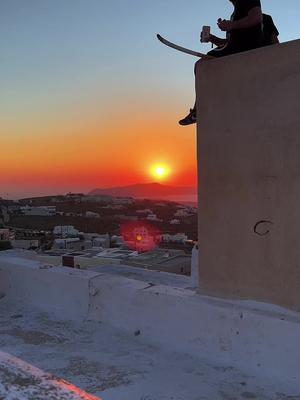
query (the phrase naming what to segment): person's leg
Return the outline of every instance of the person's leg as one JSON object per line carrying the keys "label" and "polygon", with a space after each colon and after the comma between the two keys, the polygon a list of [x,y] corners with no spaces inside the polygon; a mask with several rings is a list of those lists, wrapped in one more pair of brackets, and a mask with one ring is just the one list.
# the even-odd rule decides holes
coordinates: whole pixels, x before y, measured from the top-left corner
{"label": "person's leg", "polygon": [[193,109],[196,110],[196,72],[199,66],[200,67],[206,60],[199,59],[195,64],[194,67],[195,84],[195,101]]}
{"label": "person's leg", "polygon": [[[231,48],[229,46],[225,46],[223,47],[214,49],[207,53],[207,55],[212,56],[210,57],[218,58],[226,56],[234,53],[235,51]],[[190,113],[185,117],[179,121],[180,125],[184,126],[196,123],[197,122],[196,101],[192,109],[190,109]],[[197,70],[199,65],[200,65],[204,62],[208,61],[208,59],[199,59],[195,64],[194,71],[195,77],[196,79],[196,70]]]}
{"label": "person's leg", "polygon": [[[184,126],[196,123],[197,122],[196,109],[196,99],[193,108],[191,108],[189,114],[188,114],[182,119],[179,122],[180,125]],[[204,62],[202,59],[199,59],[195,64],[194,69],[194,73],[196,78],[196,71],[199,65]],[[195,80],[196,82],[196,79]]]}

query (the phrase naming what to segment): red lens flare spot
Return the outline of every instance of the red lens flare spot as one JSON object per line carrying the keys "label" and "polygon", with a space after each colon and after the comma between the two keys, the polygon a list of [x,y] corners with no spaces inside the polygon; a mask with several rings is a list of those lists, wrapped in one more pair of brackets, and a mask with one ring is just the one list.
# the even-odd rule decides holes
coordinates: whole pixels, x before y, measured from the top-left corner
{"label": "red lens flare spot", "polygon": [[152,250],[158,246],[162,239],[162,235],[158,229],[154,226],[145,221],[131,221],[121,225],[121,234],[124,242],[130,249],[142,252],[144,252]]}

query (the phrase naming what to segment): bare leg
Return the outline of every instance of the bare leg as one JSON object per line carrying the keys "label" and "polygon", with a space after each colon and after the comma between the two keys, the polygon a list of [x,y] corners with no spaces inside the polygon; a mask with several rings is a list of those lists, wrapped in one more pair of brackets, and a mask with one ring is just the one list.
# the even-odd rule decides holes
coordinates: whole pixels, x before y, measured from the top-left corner
{"label": "bare leg", "polygon": [[[205,61],[201,59],[200,59],[195,63],[194,67],[195,83],[195,94],[196,92],[196,73],[198,66],[203,65],[201,64]],[[195,98],[195,103],[193,109],[196,110],[196,100]],[[195,96],[196,98],[196,95]]]}
{"label": "bare leg", "polygon": [[[195,99],[195,103],[192,109],[190,109],[190,112],[186,117],[179,121],[179,124],[184,126],[187,125],[193,124],[197,122],[196,113],[196,101]],[[195,64],[194,68],[195,80],[195,86],[196,84],[196,71],[199,65],[203,63],[203,60],[199,59]]]}

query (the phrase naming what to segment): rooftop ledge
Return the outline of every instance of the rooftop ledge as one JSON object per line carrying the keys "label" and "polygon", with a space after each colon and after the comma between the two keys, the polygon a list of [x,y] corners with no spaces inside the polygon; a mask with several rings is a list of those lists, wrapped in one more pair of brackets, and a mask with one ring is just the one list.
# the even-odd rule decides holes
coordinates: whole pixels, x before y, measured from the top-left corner
{"label": "rooftop ledge", "polygon": [[[67,268],[46,266],[41,262],[25,259],[23,253],[5,252],[0,254],[0,339],[1,347],[0,360],[0,395],[8,399],[17,391],[20,399],[32,399],[29,393],[35,390],[35,400],[44,399],[43,394],[45,383],[52,387],[53,393],[69,389],[68,397],[57,398],[87,398],[88,393],[104,400],[145,400],[248,399],[280,400],[300,397],[299,349],[300,317],[298,313],[273,305],[249,301],[224,300],[200,295],[180,280],[170,285],[161,282],[161,273],[151,271],[151,281],[147,271],[137,269],[138,280],[133,277],[132,267],[120,274],[111,266],[98,267],[96,271],[80,271]],[[61,379],[68,381],[64,387],[60,386]],[[38,378],[42,374],[46,380]]]}

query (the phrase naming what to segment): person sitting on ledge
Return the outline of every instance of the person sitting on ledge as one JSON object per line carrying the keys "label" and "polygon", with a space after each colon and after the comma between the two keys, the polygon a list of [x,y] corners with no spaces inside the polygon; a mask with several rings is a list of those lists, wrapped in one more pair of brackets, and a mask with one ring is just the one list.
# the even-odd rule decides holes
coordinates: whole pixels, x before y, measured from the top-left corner
{"label": "person sitting on ledge", "polygon": [[[226,39],[222,39],[210,34],[209,42],[210,42],[218,47],[207,53],[208,56],[215,58],[223,57],[229,55],[254,49],[265,45],[264,36],[262,27],[263,17],[260,0],[228,0],[233,3],[234,11],[230,20],[226,20],[219,18],[218,23],[218,28],[226,33]],[[188,115],[179,121],[179,125],[189,125],[197,122],[196,113],[196,103]],[[195,63],[195,71],[199,63],[206,62],[200,59]]]}

